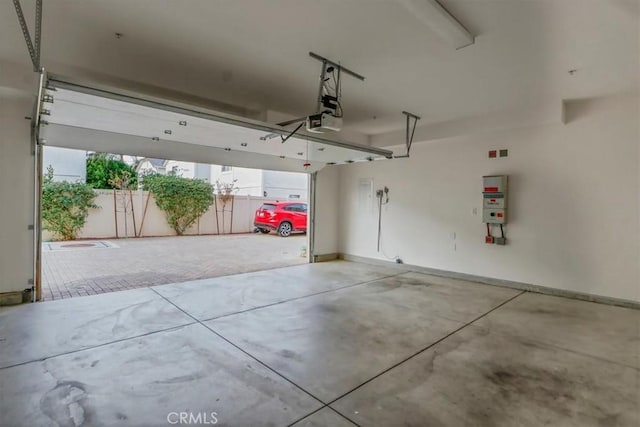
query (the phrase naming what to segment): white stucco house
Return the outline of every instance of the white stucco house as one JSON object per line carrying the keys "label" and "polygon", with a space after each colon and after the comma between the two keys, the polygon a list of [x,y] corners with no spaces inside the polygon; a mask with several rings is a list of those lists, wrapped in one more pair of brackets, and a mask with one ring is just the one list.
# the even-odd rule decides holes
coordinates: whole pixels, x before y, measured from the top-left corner
{"label": "white stucco house", "polygon": [[137,170],[139,174],[151,172],[163,174],[171,173],[188,178],[202,179],[214,184],[218,181],[228,183],[233,182],[237,190],[235,194],[276,199],[308,200],[308,175],[301,173],[296,173],[205,164],[161,159],[145,158],[138,163]]}
{"label": "white stucco house", "polygon": [[165,174],[166,172],[167,161],[162,159],[148,158],[144,158],[138,162],[136,167],[136,171],[139,175],[143,175],[148,173],[152,173]]}
{"label": "white stucco house", "polygon": [[43,152],[43,172],[46,173],[49,166],[52,167],[54,172],[53,177],[54,181],[82,182],[86,182],[86,160],[87,152],[82,150],[45,146]]}
{"label": "white stucco house", "polygon": [[[308,200],[308,175],[301,173],[275,171],[216,165],[152,158],[143,158],[137,162],[136,170],[139,175],[147,173],[174,174],[188,178],[202,179],[214,184],[218,181],[229,183],[235,181],[234,185],[237,189],[235,194],[286,200]],[[87,151],[54,147],[45,147],[43,158],[43,166],[45,173],[49,165],[54,169],[54,180],[74,182],[86,182],[86,165]],[[134,163],[136,159],[125,156],[125,162]]]}
{"label": "white stucco house", "polygon": [[296,200],[302,200],[306,201],[308,197],[308,175],[303,173],[285,172],[215,165],[211,165],[211,182],[214,183],[219,180],[221,182],[231,182],[235,181],[235,187],[238,189],[236,194],[271,198],[269,199]]}

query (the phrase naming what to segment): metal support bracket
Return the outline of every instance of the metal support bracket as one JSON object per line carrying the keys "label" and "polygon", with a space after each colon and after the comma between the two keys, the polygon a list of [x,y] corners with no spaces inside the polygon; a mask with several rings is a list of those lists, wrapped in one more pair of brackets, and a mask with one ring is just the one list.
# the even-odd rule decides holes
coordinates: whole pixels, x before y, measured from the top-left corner
{"label": "metal support bracket", "polygon": [[[320,113],[328,106],[325,102],[325,97],[334,98],[336,106],[335,107],[335,111],[340,111],[339,114],[333,114],[341,118],[343,114],[340,101],[341,97],[341,77],[343,72],[359,80],[364,81],[365,77],[349,69],[344,67],[340,64],[323,57],[312,52],[309,52],[309,56],[321,62],[321,70],[318,93],[317,102],[316,113]],[[328,72],[334,80],[334,87],[330,89],[327,84],[327,81],[330,80]],[[335,92],[331,95],[331,89]]]}
{"label": "metal support bracket", "polygon": [[[410,155],[410,150],[413,142],[417,121],[421,119],[421,117],[403,110],[402,112],[406,117],[406,127],[405,142],[407,150],[406,151],[406,155],[402,156],[393,156],[396,158],[408,158]],[[411,123],[413,120],[413,126]]]}
{"label": "metal support bracket", "polygon": [[328,64],[333,66],[339,69],[343,72],[359,80],[364,81],[365,77],[337,63],[319,55],[313,52],[309,52],[309,56],[313,58],[322,62],[325,67]]}
{"label": "metal support bracket", "polygon": [[322,111],[322,103],[323,91],[325,84],[327,64],[327,60],[323,58],[322,63],[322,68],[319,83],[316,112],[318,112]]}
{"label": "metal support bracket", "polygon": [[[337,104],[336,109],[340,109],[340,117],[342,117],[342,108],[340,104],[341,92],[341,77],[343,72],[359,80],[364,81],[365,77],[349,69],[344,67],[340,64],[317,54],[313,52],[309,52],[309,56],[321,62],[321,71],[320,75],[315,113],[321,113],[327,108],[324,103],[325,95],[329,95],[334,98]],[[302,117],[277,123],[278,126],[286,127],[292,124],[306,121],[307,116]],[[332,88],[335,93],[330,95],[326,83],[328,79],[329,72],[334,73],[337,69],[337,75],[331,74],[334,78],[334,88]],[[296,131],[301,127],[299,126]]]}
{"label": "metal support bracket", "polygon": [[14,7],[16,11],[20,25],[32,62],[34,71],[38,73],[41,69],[40,63],[41,41],[42,15],[42,0],[36,0],[35,40],[32,40],[21,6],[20,0],[13,0]]}

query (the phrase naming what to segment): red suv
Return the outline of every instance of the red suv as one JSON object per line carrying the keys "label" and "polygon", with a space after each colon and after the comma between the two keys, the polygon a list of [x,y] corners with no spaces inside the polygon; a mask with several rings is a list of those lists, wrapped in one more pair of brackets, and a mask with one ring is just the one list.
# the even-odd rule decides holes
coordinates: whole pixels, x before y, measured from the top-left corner
{"label": "red suv", "polygon": [[306,232],[307,226],[307,206],[305,203],[293,202],[277,202],[275,203],[265,203],[256,211],[254,219],[254,226],[261,232],[266,234],[273,230],[277,230],[278,234],[283,237],[288,237],[294,231]]}

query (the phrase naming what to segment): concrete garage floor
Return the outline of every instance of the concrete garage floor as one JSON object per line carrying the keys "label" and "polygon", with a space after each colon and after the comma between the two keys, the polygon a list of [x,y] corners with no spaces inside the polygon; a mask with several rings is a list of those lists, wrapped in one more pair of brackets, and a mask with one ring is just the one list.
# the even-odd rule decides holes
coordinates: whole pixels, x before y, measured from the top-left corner
{"label": "concrete garage floor", "polygon": [[163,426],[177,420],[180,412],[188,412],[196,420],[212,423],[211,411],[220,426],[287,426],[452,426],[475,425],[500,426],[636,426],[640,424],[640,311],[477,284],[355,263],[331,262],[36,304],[0,309],[0,426],[89,425]]}
{"label": "concrete garage floor", "polygon": [[52,300],[97,294],[234,274],[306,263],[307,259],[301,256],[302,250],[307,244],[306,234],[295,234],[287,238],[278,237],[275,233],[265,234],[248,234],[141,238],[43,243],[43,273],[42,296],[44,300]]}

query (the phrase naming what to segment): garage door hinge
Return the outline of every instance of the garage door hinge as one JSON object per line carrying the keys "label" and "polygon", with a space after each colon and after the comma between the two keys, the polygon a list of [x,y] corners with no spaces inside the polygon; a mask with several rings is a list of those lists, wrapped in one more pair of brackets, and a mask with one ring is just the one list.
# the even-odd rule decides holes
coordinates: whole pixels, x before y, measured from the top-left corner
{"label": "garage door hinge", "polygon": [[33,224],[29,224],[28,226],[28,230],[34,230],[34,226]]}
{"label": "garage door hinge", "polygon": [[45,103],[54,103],[54,97],[51,95],[45,94],[42,99],[42,102]]}

